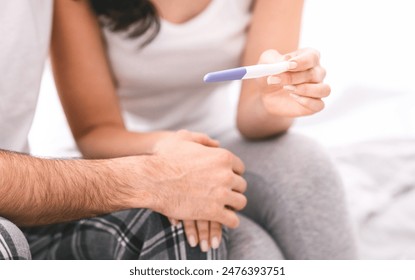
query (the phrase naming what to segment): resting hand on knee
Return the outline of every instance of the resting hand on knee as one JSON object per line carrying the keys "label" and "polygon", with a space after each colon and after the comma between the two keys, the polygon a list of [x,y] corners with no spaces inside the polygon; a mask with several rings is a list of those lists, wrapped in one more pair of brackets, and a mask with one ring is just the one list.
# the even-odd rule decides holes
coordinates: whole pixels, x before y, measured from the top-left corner
{"label": "resting hand on knee", "polygon": [[239,158],[227,150],[217,147],[218,143],[212,140],[207,135],[181,131],[172,136],[159,142],[156,146],[154,152],[157,157],[165,163],[169,163],[171,168],[166,168],[165,164],[160,166],[156,177],[159,187],[151,191],[156,192],[150,196],[158,199],[153,204],[152,209],[169,217],[179,220],[198,220],[218,222],[231,228],[238,227],[239,219],[234,210],[238,211],[244,208],[247,203],[244,193],[247,185],[245,180],[241,176],[244,171],[244,164]]}

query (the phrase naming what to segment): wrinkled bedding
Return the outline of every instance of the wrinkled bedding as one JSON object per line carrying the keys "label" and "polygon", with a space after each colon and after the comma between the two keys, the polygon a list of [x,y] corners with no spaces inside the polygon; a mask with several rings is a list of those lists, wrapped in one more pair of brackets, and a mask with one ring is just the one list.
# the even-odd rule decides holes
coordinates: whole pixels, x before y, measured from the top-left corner
{"label": "wrinkled bedding", "polygon": [[349,86],[322,112],[312,117],[302,119],[295,126],[293,131],[304,134],[317,140],[327,148],[335,163],[343,180],[352,221],[355,227],[359,244],[361,259],[415,259],[415,112],[412,108],[415,103],[415,91],[393,90],[376,87],[358,86]]}
{"label": "wrinkled bedding", "polygon": [[356,230],[359,243],[361,259],[415,259],[415,139],[408,139],[402,140],[394,139],[392,140],[374,141],[352,145],[347,147],[330,149],[330,151],[344,181],[348,203]]}

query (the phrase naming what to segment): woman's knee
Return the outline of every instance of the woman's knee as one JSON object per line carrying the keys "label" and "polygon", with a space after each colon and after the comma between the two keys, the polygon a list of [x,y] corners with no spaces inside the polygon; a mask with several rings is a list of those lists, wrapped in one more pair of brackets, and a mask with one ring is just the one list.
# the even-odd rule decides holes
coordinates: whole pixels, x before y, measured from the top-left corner
{"label": "woman's knee", "polygon": [[233,260],[250,260],[254,259],[259,260],[282,260],[284,258],[278,246],[271,236],[259,225],[243,215],[240,215],[240,224],[238,228],[229,231],[228,259]]}
{"label": "woman's knee", "polygon": [[275,146],[278,146],[277,150],[272,155],[278,160],[279,165],[283,165],[282,170],[283,174],[287,174],[291,180],[295,180],[297,178],[302,185],[314,186],[317,187],[339,187],[341,184],[340,178],[333,162],[323,147],[315,141],[307,137],[296,134],[286,134],[276,139]]}
{"label": "woman's knee", "polygon": [[228,147],[240,156],[245,163],[247,171],[245,177],[248,182],[248,188],[247,192],[248,200],[247,213],[254,212],[258,205],[262,205],[266,209],[261,212],[265,218],[273,220],[277,219],[276,210],[280,213],[293,211],[297,212],[298,207],[303,208],[307,205],[314,206],[318,204],[334,207],[335,202],[339,205],[344,204],[344,192],[340,178],[330,158],[321,146],[314,141],[304,136],[291,133],[287,133],[277,137],[261,141],[248,141],[241,139],[233,141]]}
{"label": "woman's knee", "polygon": [[321,187],[337,187],[341,185],[340,179],[332,161],[325,150],[315,141],[307,137],[293,133],[287,133],[277,137],[261,141],[248,141],[240,139],[229,146],[236,154],[242,158],[246,165],[248,171],[260,177],[269,182],[277,180],[279,185],[291,185],[292,187],[307,186],[314,188]]}
{"label": "woman's knee", "polygon": [[30,249],[27,241],[23,234],[18,227],[9,221],[5,219],[0,217],[0,259],[19,259],[24,260],[31,259]]}

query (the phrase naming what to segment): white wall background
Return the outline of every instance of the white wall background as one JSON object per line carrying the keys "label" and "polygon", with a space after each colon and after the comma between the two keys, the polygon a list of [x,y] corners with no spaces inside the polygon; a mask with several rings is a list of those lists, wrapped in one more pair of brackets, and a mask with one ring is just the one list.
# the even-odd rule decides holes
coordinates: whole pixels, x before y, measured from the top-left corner
{"label": "white wall background", "polygon": [[[360,141],[389,138],[415,138],[415,87],[414,82],[415,68],[415,6],[414,1],[398,0],[393,1],[357,0],[340,1],[318,0],[310,0],[306,2],[303,24],[302,45],[316,48],[322,52],[322,63],[328,71],[327,81],[332,87],[332,94],[327,100],[327,107],[323,112],[314,116],[302,118],[296,123],[294,130],[314,137],[328,147],[337,147]],[[47,68],[43,80],[38,110],[30,137],[30,142],[34,153],[40,155],[62,155],[60,149],[71,145],[71,140],[55,91],[49,68]],[[76,155],[67,150],[66,154]]]}
{"label": "white wall background", "polygon": [[338,1],[308,0],[306,4],[302,38],[302,46],[314,46],[322,52],[322,64],[328,69],[327,80],[332,87],[332,95],[328,98],[326,110],[320,114],[299,120],[297,128],[303,132],[317,138],[326,145],[335,146],[361,141],[383,138],[415,137],[415,114],[412,108],[415,104],[415,87],[414,83],[415,49],[415,5],[414,1],[358,0]]}

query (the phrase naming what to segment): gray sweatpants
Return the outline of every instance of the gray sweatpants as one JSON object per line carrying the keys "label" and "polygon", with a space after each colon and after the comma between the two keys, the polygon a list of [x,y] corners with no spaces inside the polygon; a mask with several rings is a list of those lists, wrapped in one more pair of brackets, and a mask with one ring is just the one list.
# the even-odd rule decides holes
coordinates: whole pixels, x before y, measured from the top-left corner
{"label": "gray sweatpants", "polygon": [[228,252],[228,259],[270,259],[274,258],[297,259],[352,259],[357,257],[355,238],[349,219],[342,185],[332,163],[322,148],[313,141],[303,136],[289,133],[264,141],[245,141],[235,130],[218,137],[223,146],[236,154],[244,161],[246,168],[245,178],[248,183],[248,189],[246,193],[248,200],[248,205],[241,213],[248,218],[243,218],[239,228],[230,232]]}

